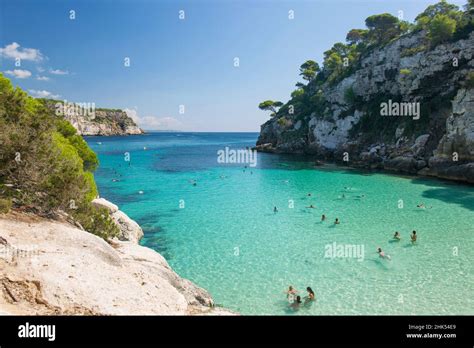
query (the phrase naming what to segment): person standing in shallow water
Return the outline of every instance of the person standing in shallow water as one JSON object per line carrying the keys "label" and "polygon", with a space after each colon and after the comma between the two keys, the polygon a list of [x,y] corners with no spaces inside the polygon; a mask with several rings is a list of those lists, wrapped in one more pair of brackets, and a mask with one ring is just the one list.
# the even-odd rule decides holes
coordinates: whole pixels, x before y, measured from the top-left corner
{"label": "person standing in shallow water", "polygon": [[413,230],[412,235],[409,237],[411,237],[411,241],[413,244],[417,241],[417,237],[416,232],[417,231]]}
{"label": "person standing in shallow water", "polygon": [[308,293],[308,297],[307,298],[312,301],[315,300],[315,296],[314,291],[310,288],[312,287],[307,287],[306,289]]}
{"label": "person standing in shallow water", "polygon": [[273,210],[275,214],[276,212],[277,214],[278,210],[276,206],[275,205]]}
{"label": "person standing in shallow water", "polygon": [[321,221],[325,221],[326,219],[326,218],[325,214],[322,214]]}
{"label": "person standing in shallow water", "polygon": [[336,218],[334,223],[335,225],[340,224],[340,222],[338,218]]}

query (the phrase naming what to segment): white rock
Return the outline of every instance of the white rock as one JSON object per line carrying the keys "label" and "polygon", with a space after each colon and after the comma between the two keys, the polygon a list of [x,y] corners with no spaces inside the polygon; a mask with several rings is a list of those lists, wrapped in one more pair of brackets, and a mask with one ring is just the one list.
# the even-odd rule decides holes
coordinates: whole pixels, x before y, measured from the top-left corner
{"label": "white rock", "polygon": [[5,290],[0,291],[0,312],[24,315],[66,315],[70,314],[125,315],[174,315],[197,314],[231,314],[224,310],[214,311],[208,306],[213,300],[207,292],[173,272],[164,258],[154,251],[131,242],[117,242],[110,245],[101,238],[64,223],[16,214],[0,218],[0,236],[6,240],[9,249],[28,250],[29,255],[0,253],[0,287]]}
{"label": "white rock", "polygon": [[114,204],[103,198],[97,198],[92,201],[92,204],[98,207],[103,208],[107,208],[110,213],[114,213],[118,211],[118,206]]}
{"label": "white rock", "polygon": [[118,239],[122,241],[131,241],[137,244],[144,234],[143,231],[139,225],[135,221],[130,218],[122,211],[118,210],[111,215],[112,218],[116,223],[119,228],[120,232]]}

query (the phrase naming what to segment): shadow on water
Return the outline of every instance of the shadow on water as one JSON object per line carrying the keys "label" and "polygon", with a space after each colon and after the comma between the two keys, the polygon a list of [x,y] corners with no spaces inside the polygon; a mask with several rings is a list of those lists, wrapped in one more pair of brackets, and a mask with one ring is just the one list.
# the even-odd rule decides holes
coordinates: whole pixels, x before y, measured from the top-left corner
{"label": "shadow on water", "polygon": [[474,212],[474,188],[471,186],[454,182],[444,181],[434,179],[416,178],[411,180],[412,183],[418,185],[430,186],[431,188],[426,189],[422,194],[422,196],[428,199],[435,199],[446,203],[459,205]]}

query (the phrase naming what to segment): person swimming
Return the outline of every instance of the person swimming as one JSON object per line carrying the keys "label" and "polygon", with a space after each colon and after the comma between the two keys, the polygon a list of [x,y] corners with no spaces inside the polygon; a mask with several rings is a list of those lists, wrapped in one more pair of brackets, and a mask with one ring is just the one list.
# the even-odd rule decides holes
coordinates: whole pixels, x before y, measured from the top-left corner
{"label": "person swimming", "polygon": [[312,287],[307,287],[306,289],[308,293],[308,299],[312,301],[315,300],[315,296],[314,291],[310,288]]}
{"label": "person swimming", "polygon": [[309,196],[309,197],[313,195],[310,193],[308,193],[307,196]]}
{"label": "person swimming", "polygon": [[422,204],[418,204],[417,207],[423,209],[425,209],[426,208],[424,204],[425,203],[420,203]]}
{"label": "person swimming", "polygon": [[301,304],[302,304],[302,301],[300,296],[296,296],[296,297],[292,303],[290,305],[292,309],[293,307],[293,310],[297,310],[299,309]]}
{"label": "person swimming", "polygon": [[312,205],[305,207],[308,208],[314,208],[312,209],[317,208],[315,206],[311,204]]}
{"label": "person swimming", "polygon": [[414,244],[417,240],[417,235],[415,230],[413,230],[411,236],[410,236],[412,244],[413,242]]}
{"label": "person swimming", "polygon": [[287,298],[290,302],[291,301],[295,298],[294,297],[298,292],[294,287],[290,285],[287,291],[286,292]]}
{"label": "person swimming", "polygon": [[321,219],[321,221],[325,221],[326,219],[326,218],[325,214],[322,214]]}
{"label": "person swimming", "polygon": [[396,231],[393,237],[393,239],[400,240],[401,240],[401,237],[399,232],[397,231]]}
{"label": "person swimming", "polygon": [[274,213],[278,212],[278,210],[276,206],[274,206],[274,210],[273,208]]}
{"label": "person swimming", "polygon": [[380,247],[379,247],[377,251],[380,257],[381,258],[385,259],[389,259],[390,261],[391,257],[390,256],[385,254]]}
{"label": "person swimming", "polygon": [[340,222],[338,218],[336,218],[334,224],[337,224],[335,225],[340,224]]}

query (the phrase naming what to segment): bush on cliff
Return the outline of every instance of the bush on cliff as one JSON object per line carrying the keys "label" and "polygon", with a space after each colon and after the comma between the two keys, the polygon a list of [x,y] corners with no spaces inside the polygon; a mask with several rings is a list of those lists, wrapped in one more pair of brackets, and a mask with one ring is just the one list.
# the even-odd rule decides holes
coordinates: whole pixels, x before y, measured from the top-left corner
{"label": "bush on cliff", "polygon": [[106,238],[118,234],[118,229],[111,221],[108,215],[98,211],[90,202],[98,195],[92,172],[98,165],[97,157],[68,122],[57,116],[40,101],[29,96],[19,88],[14,88],[9,80],[0,74],[0,150],[0,199],[11,199],[17,208],[28,208],[40,214],[52,216],[60,210],[67,212],[90,232]]}

